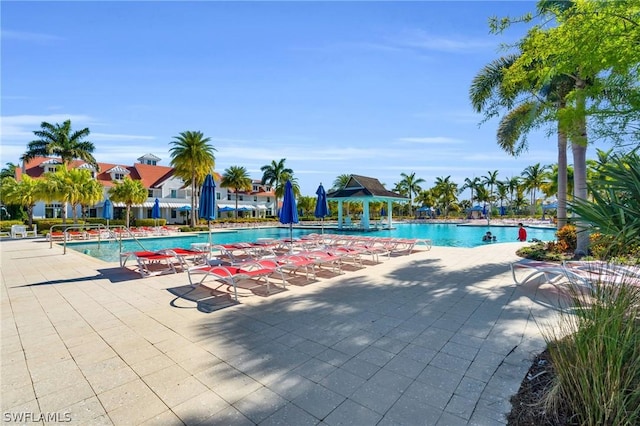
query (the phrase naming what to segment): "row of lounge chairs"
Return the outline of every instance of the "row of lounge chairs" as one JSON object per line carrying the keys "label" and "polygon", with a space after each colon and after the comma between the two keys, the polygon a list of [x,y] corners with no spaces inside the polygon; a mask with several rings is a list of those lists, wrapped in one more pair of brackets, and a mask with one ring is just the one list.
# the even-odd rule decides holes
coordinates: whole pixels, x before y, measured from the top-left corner
{"label": "row of lounge chairs", "polygon": [[73,229],[62,231],[54,231],[47,234],[47,239],[55,241],[71,241],[99,239],[112,239],[138,237],[161,236],[166,236],[171,234],[171,228],[163,226],[161,227],[150,227],[112,228],[108,229],[102,228],[91,228],[84,230]]}
{"label": "row of lounge chairs", "polygon": [[[379,263],[379,257],[412,253],[419,242],[430,250],[430,242],[406,239],[359,238],[335,235],[312,234],[296,240],[263,240],[253,243],[241,243],[218,245],[210,247],[197,246],[201,250],[170,249],[153,252],[131,252],[121,254],[121,266],[125,267],[128,260],[136,261],[136,270],[144,277],[168,273],[187,272],[189,282],[192,287],[203,285],[217,292],[222,286],[232,290],[234,300],[238,301],[238,288],[242,282],[242,287],[251,290],[264,289],[268,296],[273,290],[280,291],[285,290],[288,282],[300,282],[307,284],[316,281],[319,273],[339,275],[348,264],[350,268],[357,269],[364,267],[366,262],[373,264]],[[362,259],[371,255],[371,260]]]}

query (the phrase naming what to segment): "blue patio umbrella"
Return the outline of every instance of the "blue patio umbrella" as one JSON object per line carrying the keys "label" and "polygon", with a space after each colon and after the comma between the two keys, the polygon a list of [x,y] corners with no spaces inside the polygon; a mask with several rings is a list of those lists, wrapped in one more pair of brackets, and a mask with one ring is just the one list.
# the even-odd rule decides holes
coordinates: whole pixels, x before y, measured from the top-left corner
{"label": "blue patio umbrella", "polygon": [[158,224],[158,219],[161,218],[161,212],[160,207],[159,200],[160,199],[156,198],[152,209],[151,215],[155,222],[155,225],[157,228]]}
{"label": "blue patio umbrella", "polygon": [[321,182],[316,192],[317,197],[314,215],[317,218],[321,218],[321,233],[324,234],[324,229],[323,225],[324,221],[324,217],[328,215],[328,204],[326,194],[326,192]]}
{"label": "blue patio umbrella", "polygon": [[385,208],[383,206],[380,211],[380,215],[381,217],[385,217],[387,215],[386,212]]}
{"label": "blue patio umbrella", "polygon": [[208,230],[209,232],[208,237],[209,247],[211,247],[212,239],[210,221],[216,219],[215,196],[215,190],[216,186],[211,174],[207,174],[206,178],[201,189],[199,209],[198,213],[200,218],[207,220]]}
{"label": "blue patio umbrella", "polygon": [[290,241],[293,242],[293,237],[292,226],[294,223],[298,223],[298,216],[296,203],[292,185],[288,179],[285,186],[283,202],[282,207],[279,214],[279,221],[283,224],[289,224],[290,232]]}
{"label": "blue patio umbrella", "polygon": [[104,200],[103,207],[102,218],[106,220],[107,224],[107,228],[109,228],[109,220],[113,220],[113,205],[109,198]]}

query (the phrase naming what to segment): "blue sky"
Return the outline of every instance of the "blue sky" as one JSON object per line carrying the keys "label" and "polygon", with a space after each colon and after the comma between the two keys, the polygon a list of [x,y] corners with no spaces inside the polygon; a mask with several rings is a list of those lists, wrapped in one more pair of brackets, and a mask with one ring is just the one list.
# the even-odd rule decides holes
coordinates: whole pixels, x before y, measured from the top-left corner
{"label": "blue sky", "polygon": [[[448,176],[461,185],[466,177],[483,176],[496,169],[500,179],[516,176],[528,165],[556,163],[556,141],[542,132],[531,137],[529,151],[517,159],[504,154],[495,143],[496,120],[477,126],[481,119],[471,108],[467,94],[472,78],[484,65],[501,54],[500,44],[516,41],[526,30],[524,24],[499,36],[489,34],[488,17],[516,16],[535,9],[535,2],[456,2],[196,2],[2,2],[2,138],[1,163],[17,162],[42,121],[60,122],[70,118],[74,128],[89,127],[97,161],[130,164],[146,152],[160,156],[168,166],[170,141],[183,130],[202,131],[216,149],[216,171],[235,165],[246,167],[253,178],[261,178],[260,167],[282,157],[294,171],[304,195],[313,195],[320,181],[329,188],[338,174],[351,173],[376,177],[390,189],[405,171],[426,180],[425,188],[432,186],[435,178]],[[595,148],[589,147],[589,157],[595,156]]]}

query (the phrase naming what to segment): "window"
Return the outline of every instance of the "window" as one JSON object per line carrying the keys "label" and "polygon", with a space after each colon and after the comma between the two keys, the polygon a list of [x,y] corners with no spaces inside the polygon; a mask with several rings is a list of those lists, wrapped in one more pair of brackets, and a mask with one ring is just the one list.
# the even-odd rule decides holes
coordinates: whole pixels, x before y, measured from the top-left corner
{"label": "window", "polygon": [[240,201],[243,201],[243,195],[240,195],[239,198]]}
{"label": "window", "polygon": [[173,189],[170,192],[170,198],[177,198],[177,190]]}
{"label": "window", "polygon": [[227,200],[231,201],[229,200],[231,200],[231,195],[229,192],[227,195]]}
{"label": "window", "polygon": [[216,193],[216,200],[221,200],[221,193]]}
{"label": "window", "polygon": [[266,202],[270,202],[270,197],[267,197],[267,198]]}
{"label": "window", "polygon": [[125,173],[114,173],[114,180],[123,180],[125,175],[123,174]]}
{"label": "window", "polygon": [[152,219],[152,209],[147,209],[146,216],[148,219]]}
{"label": "window", "polygon": [[46,168],[46,172],[56,172],[58,167],[54,165],[52,166],[47,166]]}
{"label": "window", "polygon": [[254,193],[256,191],[258,191],[258,186],[257,185],[253,185],[253,189]]}
{"label": "window", "polygon": [[177,211],[174,209],[172,209],[171,212],[171,217],[172,219],[176,219],[177,217]]}
{"label": "window", "polygon": [[53,203],[55,204],[49,204],[45,205],[45,218],[61,218],[62,216],[62,205],[58,203]]}
{"label": "window", "polygon": [[153,194],[153,190],[149,189],[148,192],[148,197],[152,198],[154,196]]}
{"label": "window", "polygon": [[154,166],[158,163],[154,160],[146,160],[146,164],[149,165],[154,165]]}
{"label": "window", "polygon": [[257,196],[254,196],[254,197],[253,201],[256,202],[257,202]]}

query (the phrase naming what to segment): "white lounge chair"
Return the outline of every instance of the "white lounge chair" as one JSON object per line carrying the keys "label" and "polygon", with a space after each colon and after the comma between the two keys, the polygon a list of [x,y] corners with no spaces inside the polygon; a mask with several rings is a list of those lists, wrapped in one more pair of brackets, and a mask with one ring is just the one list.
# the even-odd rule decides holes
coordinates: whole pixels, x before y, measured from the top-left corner
{"label": "white lounge chair", "polygon": [[11,228],[11,238],[26,238],[27,236],[27,231],[26,226],[22,225],[12,225]]}

